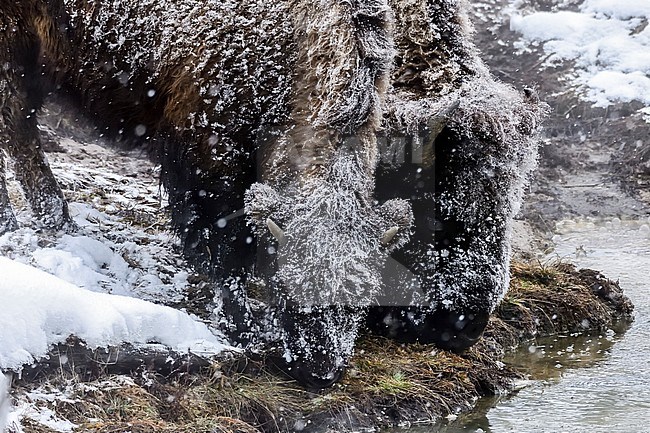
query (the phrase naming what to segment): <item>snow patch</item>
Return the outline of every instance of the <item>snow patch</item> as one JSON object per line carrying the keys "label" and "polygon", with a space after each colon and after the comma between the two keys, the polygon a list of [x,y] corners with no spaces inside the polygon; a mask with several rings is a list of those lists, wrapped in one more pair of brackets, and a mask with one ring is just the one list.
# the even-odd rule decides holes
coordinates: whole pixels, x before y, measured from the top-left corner
{"label": "snow patch", "polygon": [[206,356],[214,355],[228,349],[221,338],[215,335],[203,324],[196,321],[185,313],[174,309],[133,298],[94,292],[82,289],[33,267],[0,256],[0,296],[3,301],[0,319],[0,369],[20,370],[23,365],[30,364],[46,354],[51,345],[64,342],[71,334],[81,338],[92,348],[123,343],[142,344],[154,342],[163,344],[179,352],[191,352]]}
{"label": "snow patch", "polygon": [[8,423],[8,418],[10,410],[10,399],[9,392],[11,384],[11,379],[9,375],[0,374],[0,432],[4,432],[6,427]]}
{"label": "snow patch", "polygon": [[575,61],[576,68],[575,75],[569,77],[574,84],[584,89],[584,97],[596,106],[605,107],[615,102],[639,101],[650,107],[650,29],[647,24],[650,17],[650,3],[644,0],[629,0],[625,2],[618,2],[611,0],[586,0],[578,11],[536,12],[525,16],[515,10],[510,19],[511,29],[523,35],[518,47],[525,49],[531,44],[542,44],[544,51],[551,56],[546,60],[547,65],[567,61]]}
{"label": "snow patch", "polygon": [[10,417],[12,420],[11,424],[10,424],[14,431],[23,431],[18,420],[28,418],[56,432],[65,433],[71,433],[79,426],[67,420],[61,418],[57,416],[56,412],[48,408],[35,406],[32,402],[24,402],[14,409]]}

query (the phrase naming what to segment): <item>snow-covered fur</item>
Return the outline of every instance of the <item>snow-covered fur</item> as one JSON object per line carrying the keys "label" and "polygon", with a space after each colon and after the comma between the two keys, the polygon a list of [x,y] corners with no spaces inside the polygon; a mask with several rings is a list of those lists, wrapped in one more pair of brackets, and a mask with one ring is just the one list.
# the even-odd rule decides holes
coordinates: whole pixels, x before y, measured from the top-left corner
{"label": "snow-covered fur", "polygon": [[[408,238],[411,220],[410,208],[405,201],[396,198],[379,207],[374,202],[374,174],[377,161],[376,133],[381,123],[381,106],[389,80],[394,51],[391,38],[392,16],[385,0],[351,1],[322,1],[293,1],[291,8],[295,31],[296,57],[290,120],[285,129],[263,145],[260,173],[264,183],[254,184],[246,195],[246,214],[256,228],[260,245],[269,240],[269,248],[263,248],[256,265],[274,295],[279,296],[280,320],[285,323],[284,353],[286,362],[309,363],[314,376],[326,383],[337,379],[352,351],[364,306],[372,302],[381,283],[380,273],[389,252],[403,244]],[[396,229],[397,233],[386,243],[384,235]],[[304,382],[314,381],[300,376]]]}
{"label": "snow-covered fur", "polygon": [[[268,334],[281,341],[279,361],[306,386],[322,387],[338,379],[351,352],[364,311],[373,300],[392,299],[389,307],[373,308],[369,323],[380,332],[439,342],[443,347],[462,348],[474,342],[507,284],[508,234],[525,179],[535,162],[535,130],[543,108],[532,96],[524,97],[491,77],[474,49],[463,0],[104,0],[0,0],[0,148],[9,155],[35,216],[49,227],[71,227],[66,204],[41,151],[35,116],[48,92],[56,92],[79,104],[105,134],[147,148],[162,168],[161,181],[168,193],[173,224],[193,265],[214,278],[218,302],[232,333],[244,341]],[[3,180],[0,176],[0,233],[17,227]],[[266,320],[258,319],[255,297],[268,305]]]}
{"label": "snow-covered fur", "polygon": [[510,233],[514,216],[518,212],[524,187],[536,163],[538,140],[536,132],[546,109],[530,89],[523,95],[492,77],[471,41],[473,30],[466,14],[468,6],[464,0],[396,0],[390,2],[396,15],[396,67],[393,73],[393,88],[387,98],[382,160],[377,177],[378,198],[410,197],[415,217],[414,234],[410,243],[392,255],[402,270],[386,274],[386,289],[397,304],[376,308],[369,316],[370,326],[385,334],[408,340],[433,341],[444,347],[461,350],[475,342],[486,324],[488,316],[505,294],[509,281]]}
{"label": "snow-covered fur", "polygon": [[[107,135],[145,146],[162,166],[162,183],[168,192],[173,224],[183,243],[185,253],[201,271],[209,273],[222,290],[218,298],[234,334],[244,340],[263,330],[253,319],[247,294],[250,280],[267,287],[263,301],[271,303],[279,333],[292,374],[308,385],[320,386],[337,379],[346,359],[350,356],[362,312],[379,286],[381,268],[390,251],[407,241],[411,216],[408,204],[400,199],[378,206],[373,195],[377,151],[376,132],[382,122],[381,106],[389,80],[394,51],[391,40],[392,15],[386,1],[294,0],[271,2],[264,0],[107,0],[29,0],[0,3],[1,14],[0,67],[1,146],[12,157],[36,217],[52,228],[71,225],[64,199],[45,161],[36,127],[35,115],[48,91],[56,91],[81,105]],[[16,226],[3,182],[0,178],[0,210],[5,216],[4,232]],[[300,323],[293,323],[298,315],[306,316]]]}

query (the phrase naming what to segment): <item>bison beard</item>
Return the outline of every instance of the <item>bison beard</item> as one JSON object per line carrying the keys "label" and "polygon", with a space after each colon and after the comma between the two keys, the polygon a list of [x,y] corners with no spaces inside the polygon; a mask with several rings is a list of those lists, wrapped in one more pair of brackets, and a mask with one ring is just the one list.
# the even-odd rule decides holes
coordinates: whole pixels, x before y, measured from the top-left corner
{"label": "bison beard", "polygon": [[[224,323],[233,339],[245,345],[268,341],[278,344],[276,362],[307,387],[321,388],[338,380],[353,350],[359,327],[369,308],[366,323],[375,332],[409,341],[430,341],[459,351],[475,342],[507,285],[509,251],[508,232],[536,153],[535,129],[544,107],[492,79],[468,41],[472,32],[465,20],[463,2],[447,0],[368,1],[344,0],[225,1],[219,0],[115,0],[98,3],[87,0],[0,1],[0,80],[0,146],[19,169],[15,171],[36,217],[47,227],[74,229],[61,193],[41,151],[35,116],[46,94],[55,91],[79,104],[108,135],[150,149],[152,158],[162,166],[161,182],[168,192],[173,224],[193,265],[213,278]],[[17,227],[0,169],[0,233]]]}

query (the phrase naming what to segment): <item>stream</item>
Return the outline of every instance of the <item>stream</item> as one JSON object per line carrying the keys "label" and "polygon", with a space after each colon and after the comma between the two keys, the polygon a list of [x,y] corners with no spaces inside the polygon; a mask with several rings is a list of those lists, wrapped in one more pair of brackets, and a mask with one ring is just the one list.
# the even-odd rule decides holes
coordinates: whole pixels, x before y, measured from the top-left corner
{"label": "stream", "polygon": [[650,432],[650,280],[650,220],[625,221],[614,218],[605,221],[589,220],[566,220],[557,224],[556,234],[553,238],[556,250],[547,259],[572,261],[580,268],[591,268],[603,272],[608,278],[620,281],[620,285],[635,305],[635,321],[625,333],[608,332],[599,336],[566,336],[541,339],[511,355],[507,362],[530,375],[530,381],[513,395],[479,400],[476,411],[436,427],[416,428],[408,431],[420,433],[442,432],[447,433],[469,432],[576,433],[635,433]]}

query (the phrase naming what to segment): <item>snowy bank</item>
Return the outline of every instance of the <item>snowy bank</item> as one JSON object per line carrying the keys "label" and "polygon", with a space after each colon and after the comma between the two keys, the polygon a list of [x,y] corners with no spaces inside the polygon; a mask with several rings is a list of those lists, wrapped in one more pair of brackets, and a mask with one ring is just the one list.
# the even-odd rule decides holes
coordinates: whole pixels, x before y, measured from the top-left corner
{"label": "snowy bank", "polygon": [[9,377],[3,374],[0,374],[0,432],[4,432],[7,424],[7,419],[10,409],[9,391],[11,383],[11,381]]}
{"label": "snowy bank", "polygon": [[92,348],[128,343],[134,344],[159,343],[181,353],[189,351],[202,356],[216,355],[228,348],[220,337],[216,336],[203,324],[194,320],[187,314],[172,308],[129,297],[97,293],[82,289],[42,271],[0,256],[0,310],[0,370],[18,370],[46,355],[52,345],[64,342],[71,334],[83,340]]}
{"label": "snowy bank", "polygon": [[612,0],[586,0],[577,11],[533,12],[525,15],[519,11],[513,12],[510,21],[511,29],[521,34],[523,39],[518,45],[522,49],[527,49],[529,45],[541,43],[545,52],[549,55],[546,63],[550,65],[567,61],[575,61],[576,71],[566,78],[585,90],[583,95],[597,106],[605,107],[615,102],[625,102],[638,101],[650,107],[650,26],[646,25],[650,17],[650,4],[645,0],[630,0],[623,2]]}
{"label": "snowy bank", "polygon": [[[619,321],[627,324],[631,319],[631,305],[617,284],[592,271],[578,271],[570,265],[546,266],[514,264],[512,270],[511,290],[491,319],[483,339],[461,356],[441,350],[431,345],[404,345],[382,338],[362,336],[343,382],[318,393],[307,392],[294,382],[281,378],[263,360],[238,357],[213,364],[210,368],[168,376],[139,371],[133,376],[106,374],[104,370],[88,381],[80,380],[79,374],[53,369],[38,381],[16,381],[13,394],[16,402],[9,418],[9,433],[50,431],[65,433],[80,431],[91,433],[127,432],[138,433],[163,432],[167,433],[208,432],[239,433],[274,433],[294,431],[307,433],[376,431],[416,422],[423,423],[451,420],[473,410],[479,397],[511,391],[521,376],[504,363],[504,350],[537,337],[556,334],[586,333],[598,340],[608,338]],[[524,347],[525,354],[535,344],[527,343]]]}

